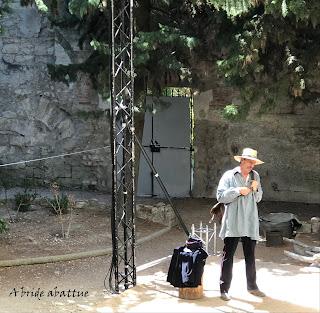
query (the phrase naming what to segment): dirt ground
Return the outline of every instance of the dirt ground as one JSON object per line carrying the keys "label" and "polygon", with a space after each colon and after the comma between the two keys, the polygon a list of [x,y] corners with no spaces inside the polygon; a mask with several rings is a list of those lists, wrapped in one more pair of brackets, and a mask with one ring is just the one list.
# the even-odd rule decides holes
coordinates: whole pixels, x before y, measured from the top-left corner
{"label": "dirt ground", "polygon": [[[171,312],[170,301],[177,300],[176,290],[166,282],[166,273],[173,249],[185,242],[186,236],[179,225],[167,230],[166,226],[139,219],[136,219],[136,235],[138,243],[136,248],[137,286],[119,295],[111,295],[108,289],[108,271],[110,267],[110,255],[91,257],[63,262],[7,267],[0,267],[0,313],[59,312]],[[69,238],[61,238],[61,228],[58,218],[47,209],[35,206],[31,211],[19,213],[14,223],[10,223],[8,232],[0,235],[0,261],[32,257],[50,256],[87,251],[111,247],[110,216],[110,196],[104,208],[74,209]],[[275,308],[264,310],[263,306],[250,308],[240,308],[234,303],[235,308],[219,306],[219,312],[319,312],[320,273],[318,269],[285,256],[283,250],[292,250],[291,243],[285,243],[279,247],[266,247],[266,242],[262,240],[257,246],[257,264],[262,269],[269,269],[257,274],[263,278],[262,284],[271,294],[277,289],[270,287],[273,285],[271,274],[292,286],[292,281],[303,289],[303,279],[307,279],[312,289],[312,298],[304,307],[299,304],[293,290],[284,303],[276,302],[281,311]],[[193,223],[196,227],[201,222],[206,225],[209,220],[209,209],[213,199],[174,199],[174,204],[189,229]],[[294,203],[262,202],[259,206],[260,215],[272,212],[289,212],[294,214],[302,221],[310,221],[311,217],[320,215],[319,205]],[[211,279],[204,284],[207,286],[205,300],[218,295],[219,253],[222,248],[222,241],[217,238],[217,255],[210,255],[207,266],[213,274],[205,275]],[[320,247],[319,234],[299,233],[295,239]],[[47,292],[55,290],[75,290],[76,295],[61,298],[49,297]],[[243,266],[241,247],[239,247],[236,254],[235,267],[235,277],[238,273],[237,266]],[[3,205],[0,209],[0,216],[7,218],[15,215],[15,211],[8,211]],[[155,204],[159,199],[137,198],[137,203]],[[153,290],[154,294],[151,298],[136,300],[138,292],[145,294]],[[190,312],[213,311],[213,305],[192,310],[189,304]],[[153,302],[155,298],[168,303],[170,307],[159,306]],[[180,301],[179,311],[189,312]],[[33,295],[23,295],[21,291],[32,291]],[[124,300],[125,295],[129,295],[129,306],[124,304],[128,299]],[[142,303],[149,303],[152,307],[143,307]],[[37,290],[39,294],[43,291],[43,297],[36,295]],[[140,244],[140,239],[149,239]],[[213,254],[211,242],[209,252]],[[289,304],[288,311],[282,309]],[[239,281],[235,280],[234,289]],[[140,305],[132,305],[135,301]],[[158,233],[159,237],[152,237]]]}
{"label": "dirt ground", "polygon": [[[60,216],[52,212],[49,207],[42,207],[38,205],[33,205],[30,211],[18,213],[11,209],[9,214],[4,204],[0,210],[0,216],[4,216],[8,222],[9,230],[0,235],[0,260],[58,255],[70,253],[75,253],[106,248],[111,246],[112,241],[111,236],[110,205],[103,207],[99,207],[95,206],[91,208],[72,209],[72,213],[69,233],[68,238],[62,238],[62,226],[60,217],[62,218],[63,228],[65,235],[68,231],[70,215],[67,214]],[[137,218],[136,223],[137,236],[143,237],[149,234],[150,222]],[[163,225],[152,223],[152,228],[157,231],[163,228]],[[15,221],[10,223],[10,215]]]}

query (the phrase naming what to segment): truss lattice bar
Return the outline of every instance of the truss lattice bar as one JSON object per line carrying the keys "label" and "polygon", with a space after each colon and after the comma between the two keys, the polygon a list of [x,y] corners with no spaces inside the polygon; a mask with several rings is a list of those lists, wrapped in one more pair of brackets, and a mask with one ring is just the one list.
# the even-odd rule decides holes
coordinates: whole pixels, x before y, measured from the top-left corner
{"label": "truss lattice bar", "polygon": [[113,250],[112,268],[113,268],[110,278],[114,280],[112,287],[117,294],[121,290],[130,288],[136,284],[135,250],[134,195],[134,121],[133,98],[134,92],[133,87],[134,83],[133,66],[133,0],[111,0],[112,40],[112,126],[111,130],[112,148],[113,183],[112,210],[112,218],[111,218]]}

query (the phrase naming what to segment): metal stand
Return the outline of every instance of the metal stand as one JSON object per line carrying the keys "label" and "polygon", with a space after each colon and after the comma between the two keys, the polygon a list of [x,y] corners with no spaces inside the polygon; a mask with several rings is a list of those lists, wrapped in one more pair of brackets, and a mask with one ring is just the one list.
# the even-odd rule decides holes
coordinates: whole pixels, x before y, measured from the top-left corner
{"label": "metal stand", "polygon": [[199,228],[195,228],[194,224],[192,224],[191,229],[191,235],[194,236],[198,237],[200,239],[204,242],[206,252],[209,254],[209,244],[213,237],[213,255],[216,255],[216,244],[217,230],[216,223],[213,224],[213,228],[209,228],[208,225],[203,226],[202,222],[200,222],[200,226]]}
{"label": "metal stand", "polygon": [[134,125],[134,82],[133,59],[133,0],[121,0],[117,1],[111,0],[112,42],[112,70],[111,74],[112,92],[112,119],[111,136],[112,158],[112,213],[111,220],[113,253],[109,279],[109,287],[114,293],[119,293],[120,289],[128,289],[136,284],[135,247],[135,238],[134,209],[135,203],[134,176],[134,143],[136,138],[138,144],[150,167],[154,175],[165,194],[177,217],[186,235],[189,236],[189,232],[180,215],[174,206],[163,183],[139,141],[135,136]]}
{"label": "metal stand", "polygon": [[186,235],[188,238],[190,235],[190,233],[187,227],[181,217],[181,216],[178,211],[175,207],[162,180],[159,175],[159,174],[153,165],[152,162],[149,157],[137,136],[135,134],[135,138],[140,150],[152,171],[152,173],[156,179],[164,194],[170,205],[174,211],[175,214],[178,219],[178,220]]}
{"label": "metal stand", "polygon": [[112,264],[109,281],[109,285],[114,292],[118,293],[120,289],[128,289],[136,284],[135,245],[134,204],[134,119],[133,100],[134,96],[133,47],[133,0],[120,0],[118,1],[111,1],[112,39],[112,124],[111,131],[113,184],[111,225],[112,229],[112,245],[113,249]]}

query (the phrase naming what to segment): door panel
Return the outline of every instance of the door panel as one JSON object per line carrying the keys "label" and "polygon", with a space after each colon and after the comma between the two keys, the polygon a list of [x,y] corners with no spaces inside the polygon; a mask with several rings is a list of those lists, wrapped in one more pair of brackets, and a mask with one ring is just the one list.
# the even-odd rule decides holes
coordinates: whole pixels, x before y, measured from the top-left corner
{"label": "door panel", "polygon": [[164,101],[170,101],[170,106],[165,109],[158,112],[154,115],[154,137],[162,146],[177,147],[185,147],[190,148],[190,128],[189,105],[189,98],[183,97],[161,97],[164,98],[168,98]]}
{"label": "door panel", "polygon": [[[177,197],[185,197],[190,196],[191,178],[191,163],[190,140],[190,128],[189,97],[161,97],[162,100],[169,104],[165,106],[160,110],[157,110],[154,115],[149,111],[145,113],[145,119],[142,143],[151,161],[158,173],[170,196]],[[151,173],[152,171],[141,153],[139,168],[138,191],[138,196],[154,196],[163,197],[164,194],[157,181]],[[151,149],[150,146],[153,142],[159,144],[159,149]],[[147,97],[148,105],[152,106],[153,97]]]}

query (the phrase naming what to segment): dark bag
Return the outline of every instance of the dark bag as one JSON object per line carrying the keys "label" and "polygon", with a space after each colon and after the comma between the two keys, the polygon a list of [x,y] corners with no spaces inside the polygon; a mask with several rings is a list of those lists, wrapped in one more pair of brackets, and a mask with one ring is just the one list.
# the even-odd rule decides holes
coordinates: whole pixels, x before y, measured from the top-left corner
{"label": "dark bag", "polygon": [[210,224],[213,221],[218,222],[220,225],[221,223],[224,212],[224,204],[219,202],[218,201],[210,210],[210,212],[211,218],[209,222]]}

